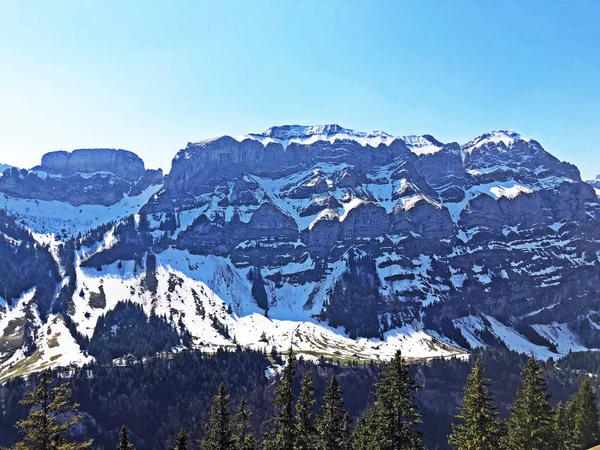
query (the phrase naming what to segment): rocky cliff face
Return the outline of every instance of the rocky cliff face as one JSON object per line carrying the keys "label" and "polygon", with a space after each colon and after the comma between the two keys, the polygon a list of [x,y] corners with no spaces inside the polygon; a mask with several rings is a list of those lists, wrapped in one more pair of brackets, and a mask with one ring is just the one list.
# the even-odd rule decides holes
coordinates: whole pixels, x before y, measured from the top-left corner
{"label": "rocky cliff face", "polygon": [[[162,174],[144,170],[143,162],[129,152],[106,150],[48,154],[34,171],[7,170],[0,179],[0,191],[11,197],[62,201],[74,205],[120,205],[124,198],[150,194],[113,218],[120,221],[93,232],[90,237],[73,241],[72,262],[61,260],[63,300],[53,311],[71,317],[78,333],[90,336],[101,313],[128,298],[170,318],[179,329],[191,331],[195,345],[259,345],[294,346],[311,354],[336,351],[366,358],[382,357],[400,346],[410,357],[444,355],[477,346],[503,345],[543,357],[558,356],[572,350],[600,347],[595,331],[600,328],[599,313],[600,204],[594,187],[582,181],[577,167],[554,158],[537,142],[510,131],[489,132],[465,144],[441,143],[430,135],[395,137],[382,132],[363,133],[333,125],[272,127],[263,133],[218,138],[190,144],[175,155],[170,173],[163,182]],[[30,228],[36,225],[20,210],[21,223]],[[106,304],[92,301],[102,289]],[[359,337],[381,338],[380,344]]]}
{"label": "rocky cliff face", "polygon": [[10,168],[2,171],[0,178],[0,192],[14,198],[21,198],[65,202],[74,206],[87,205],[111,206],[119,202],[126,196],[137,196],[152,184],[163,184],[162,170],[145,170],[143,161],[136,155],[124,150],[102,149],[83,149],[70,152],[59,151],[49,153],[43,156],[41,165],[29,170]]}
{"label": "rocky cliff face", "polygon": [[133,153],[125,150],[105,149],[79,149],[72,152],[60,151],[48,153],[43,156],[41,165],[37,168],[50,173],[69,176],[78,173],[109,172],[121,178],[130,182],[134,182],[138,180],[145,170],[143,160]]}

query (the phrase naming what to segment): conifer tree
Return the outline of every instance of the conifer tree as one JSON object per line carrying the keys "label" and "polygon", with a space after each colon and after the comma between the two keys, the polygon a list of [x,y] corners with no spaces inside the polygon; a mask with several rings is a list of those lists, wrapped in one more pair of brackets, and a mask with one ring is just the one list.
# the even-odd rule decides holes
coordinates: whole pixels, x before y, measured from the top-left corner
{"label": "conifer tree", "polygon": [[70,404],[71,391],[65,384],[51,389],[50,375],[48,371],[44,371],[41,376],[36,390],[28,392],[20,403],[31,407],[28,417],[17,422],[17,427],[24,436],[23,440],[14,445],[14,450],[82,450],[88,448],[92,445],[92,441],[80,442],[68,442],[66,432],[73,426],[83,420],[84,416],[76,414],[69,418],[69,414],[78,408],[79,404]]}
{"label": "conifer tree", "polygon": [[[375,429],[376,425],[374,415],[375,408],[372,407],[359,417],[357,425],[352,436],[353,446],[354,450],[366,450],[370,449],[372,445],[375,445],[376,436]],[[377,446],[373,448],[382,448]]]}
{"label": "conifer tree", "polygon": [[344,411],[341,432],[343,439],[344,445],[343,450],[351,450],[353,442],[352,441],[352,426],[350,414],[346,411]]}
{"label": "conifer tree", "polygon": [[594,393],[588,378],[583,381],[578,391],[575,395],[572,402],[571,417],[574,427],[575,440],[579,447],[583,449],[587,449],[600,443],[600,428],[596,394]]}
{"label": "conifer tree", "polygon": [[295,366],[296,360],[291,346],[287,354],[287,361],[283,370],[281,381],[276,390],[274,404],[278,411],[275,417],[270,420],[267,425],[271,425],[271,429],[265,437],[265,444],[268,449],[273,450],[293,450],[295,442],[296,432],[296,423],[293,404],[294,400],[292,389],[292,384],[295,373]]}
{"label": "conifer tree", "polygon": [[421,423],[421,417],[415,404],[413,392],[417,387],[416,382],[408,375],[408,365],[398,350],[382,373],[380,381],[376,385],[376,400],[374,404],[360,420],[355,433],[354,447],[358,450],[419,450],[423,449],[421,433],[416,430],[416,425]]}
{"label": "conifer tree", "polygon": [[129,430],[127,429],[125,425],[123,425],[120,432],[119,440],[117,446],[117,450],[133,450],[134,446],[129,442]]}
{"label": "conifer tree", "polygon": [[189,450],[189,437],[185,429],[181,428],[175,440],[175,444],[173,448],[170,450]]}
{"label": "conifer tree", "polygon": [[258,448],[258,442],[251,433],[251,411],[247,406],[246,398],[242,397],[233,420],[233,427],[235,434],[234,441],[235,439],[235,450],[254,450]]}
{"label": "conifer tree", "polygon": [[316,430],[314,424],[315,407],[316,401],[314,395],[314,387],[313,383],[312,370],[308,369],[304,378],[296,406],[296,437],[295,450],[308,450],[316,448]]}
{"label": "conifer tree", "polygon": [[570,417],[570,405],[566,407],[560,402],[556,406],[554,413],[554,445],[557,450],[574,450],[577,448],[575,444],[575,437],[573,427],[573,423]]}
{"label": "conifer tree", "polygon": [[333,374],[326,388],[323,400],[323,404],[317,421],[318,441],[318,448],[321,450],[340,450],[348,448],[349,444],[349,434],[347,428],[347,414],[343,407],[342,393],[337,376]]}
{"label": "conifer tree", "polygon": [[234,440],[231,431],[229,408],[230,399],[226,391],[224,383],[220,383],[218,392],[213,398],[213,402],[211,407],[209,423],[205,426],[206,434],[204,438],[199,444],[203,450],[234,450]]}
{"label": "conifer tree", "polygon": [[463,404],[457,417],[462,423],[452,425],[453,431],[449,438],[449,443],[457,450],[496,450],[501,432],[501,424],[499,415],[495,410],[491,393],[489,387],[489,380],[484,377],[485,370],[479,357],[468,378],[464,389]]}
{"label": "conifer tree", "polygon": [[523,382],[517,393],[517,397],[511,409],[511,414],[507,423],[507,435],[503,441],[504,448],[512,450],[545,450],[553,448],[553,415],[549,400],[550,395],[546,393],[548,388],[547,384],[543,377],[542,369],[533,356],[531,356],[522,372]]}

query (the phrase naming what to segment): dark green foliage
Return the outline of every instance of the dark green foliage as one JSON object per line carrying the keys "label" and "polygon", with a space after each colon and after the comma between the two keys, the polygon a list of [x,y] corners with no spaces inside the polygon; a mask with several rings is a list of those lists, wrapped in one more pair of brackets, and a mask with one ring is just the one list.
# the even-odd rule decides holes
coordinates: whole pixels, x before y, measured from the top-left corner
{"label": "dark green foliage", "polygon": [[181,428],[175,440],[175,445],[170,449],[173,450],[189,450],[189,437],[185,429]]}
{"label": "dark green foliage", "polygon": [[82,415],[73,414],[77,409],[79,405],[70,403],[71,392],[65,384],[51,389],[50,376],[49,371],[43,371],[38,385],[35,390],[27,392],[25,398],[21,403],[31,408],[28,417],[17,422],[17,427],[24,436],[22,441],[15,444],[14,450],[83,450],[92,446],[92,441],[76,443],[68,441],[68,430],[79,423],[83,419]]}
{"label": "dark green foliage", "polygon": [[338,379],[334,373],[324,393],[323,404],[317,422],[316,428],[318,433],[317,448],[321,450],[342,450],[350,448],[351,435],[348,423],[348,415],[343,406],[342,392],[339,383]]}
{"label": "dark green foliage", "polygon": [[570,353],[565,357],[556,362],[557,366],[566,371],[582,371],[596,375],[600,375],[600,352],[591,352],[588,351],[584,352],[574,352]]}
{"label": "dark green foliage", "polygon": [[296,405],[296,437],[295,450],[308,450],[316,448],[316,431],[314,423],[315,409],[316,402],[314,394],[313,373],[309,367],[303,379],[299,396]]}
{"label": "dark green foliage", "polygon": [[266,424],[271,428],[265,436],[265,440],[270,450],[293,450],[296,436],[296,419],[293,405],[294,399],[292,389],[293,380],[295,373],[296,359],[291,347],[290,347],[287,354],[287,360],[283,370],[280,383],[276,389],[274,404],[277,411],[276,415]]}
{"label": "dark green foliage", "polygon": [[355,436],[355,448],[362,450],[412,450],[423,449],[421,433],[415,426],[421,423],[421,417],[414,402],[414,392],[417,387],[415,381],[409,376],[407,363],[398,351],[382,373],[380,380],[376,385],[376,399],[375,403],[358,424]]}
{"label": "dark green foliage", "polygon": [[76,247],[86,246],[90,246],[102,240],[105,233],[114,227],[114,234],[117,239],[117,243],[109,248],[93,254],[90,258],[81,262],[81,267],[92,267],[109,265],[121,260],[126,261],[141,259],[148,249],[153,243],[153,237],[149,232],[141,229],[137,225],[134,217],[131,216],[119,224],[112,223],[106,224],[99,227],[78,240]]}
{"label": "dark green foliage", "polygon": [[511,409],[511,414],[507,423],[507,435],[503,441],[504,448],[512,450],[545,450],[553,447],[553,413],[549,401],[550,396],[547,392],[548,386],[544,378],[542,369],[536,360],[531,356],[522,372],[523,382],[517,393],[517,397]]}
{"label": "dark green foliage", "polygon": [[441,322],[441,329],[444,335],[455,342],[461,347],[465,349],[471,349],[470,345],[462,333],[461,330],[454,325],[451,320],[447,319],[443,319]]}
{"label": "dark green foliage", "polygon": [[87,351],[89,347],[89,338],[81,334],[77,329],[76,325],[69,314],[64,314],[66,315],[61,315],[70,333],[74,338],[83,351]]}
{"label": "dark green foliage", "polygon": [[13,218],[8,215],[0,209],[0,297],[4,298],[10,306],[15,299],[31,288],[36,287],[34,301],[42,318],[44,320],[54,299],[57,284],[60,280],[60,276],[58,266],[47,246],[39,245],[29,231],[17,225]]}
{"label": "dark green foliage", "polygon": [[156,270],[157,264],[156,256],[153,252],[148,252],[145,265],[146,271],[145,277],[143,281],[144,287],[150,291],[151,293],[156,294],[157,290],[158,282],[156,274]]}
{"label": "dark green foliage", "polygon": [[119,436],[119,440],[117,446],[117,450],[133,450],[134,446],[130,443],[129,435],[129,431],[125,425],[123,425],[120,432]]}
{"label": "dark green foliage", "polygon": [[106,296],[102,285],[100,285],[99,290],[99,292],[91,292],[90,294],[89,303],[90,307],[94,308],[103,309],[106,307]]}
{"label": "dark green foliage", "polygon": [[251,291],[254,298],[257,304],[257,306],[266,311],[269,309],[267,293],[265,287],[265,282],[263,278],[259,267],[254,267],[250,272],[250,277],[252,282],[252,286]]}
{"label": "dark green foliage", "polygon": [[581,385],[568,409],[569,415],[574,427],[575,442],[577,443],[578,448],[587,449],[600,443],[600,427],[597,401],[597,397],[592,388],[590,383],[589,378],[585,378]]}
{"label": "dark green foliage", "polygon": [[515,327],[518,332],[524,336],[531,342],[537,345],[546,347],[553,352],[556,353],[558,352],[555,344],[550,341],[546,338],[540,335],[530,324],[520,323]]}
{"label": "dark green foliage", "polygon": [[581,316],[575,321],[568,324],[569,328],[575,333],[579,336],[580,342],[583,345],[590,348],[596,348],[600,347],[600,336],[596,327],[592,325],[589,319],[585,316]]}
{"label": "dark green foliage", "polygon": [[554,413],[554,422],[553,427],[554,435],[554,439],[553,443],[555,447],[555,450],[573,450],[577,449],[575,442],[575,435],[572,422],[568,408],[563,406],[562,402],[559,402],[556,407]]}
{"label": "dark green foliage", "polygon": [[457,450],[493,450],[497,449],[502,430],[500,418],[494,407],[489,381],[484,375],[485,370],[479,357],[478,358],[465,385],[463,403],[457,418],[461,422],[453,425],[453,432],[449,439],[450,444]]}
{"label": "dark green foliage", "polygon": [[327,304],[321,317],[329,322],[332,327],[343,326],[348,334],[354,338],[358,336],[371,337],[381,337],[380,328],[377,312],[377,306],[381,299],[375,265],[372,259],[356,257],[351,255],[348,262],[349,268],[335,284]]}
{"label": "dark green foliage", "polygon": [[182,342],[176,330],[164,319],[152,313],[148,319],[141,306],[129,302],[119,303],[119,304],[105,315],[99,318],[89,345],[89,353],[102,362],[109,362],[116,358],[131,355],[137,359],[171,349]]}
{"label": "dark green foliage", "polygon": [[222,323],[217,317],[213,315],[214,316],[209,316],[211,320],[211,326],[220,334],[227,339],[231,338],[229,331],[229,327],[225,324]]}
{"label": "dark green foliage", "polygon": [[[95,444],[106,449],[115,448],[122,423],[135,435],[135,445],[140,450],[165,450],[182,426],[189,431],[192,442],[204,435],[202,424],[207,421],[213,394],[221,382],[225,382],[236,404],[244,394],[254,412],[251,419],[253,433],[259,433],[262,422],[269,418],[274,411],[267,400],[272,396],[271,382],[263,375],[269,363],[263,353],[254,351],[220,351],[213,354],[205,354],[198,351],[186,351],[163,358],[153,358],[142,364],[137,363],[125,366],[111,366],[95,364],[85,369],[66,369],[57,372],[69,376],[74,400],[81,404],[80,410],[93,418],[94,422],[85,421],[85,434],[77,436],[94,438]],[[18,402],[38,377],[35,373],[28,380],[16,379],[0,387],[0,446],[12,446],[17,439],[14,423],[29,412]]]}
{"label": "dark green foliage", "polygon": [[245,397],[242,397],[235,414],[232,427],[235,434],[234,439],[234,446],[236,450],[258,450],[258,442],[252,434],[251,411],[247,404]]}
{"label": "dark green foliage", "polygon": [[218,392],[213,398],[213,402],[211,408],[209,421],[205,426],[205,437],[198,443],[203,450],[234,450],[234,439],[232,434],[229,409],[230,399],[226,391],[224,383],[220,383]]}
{"label": "dark green foliage", "polygon": [[[189,431],[190,440],[195,441],[203,436],[202,424],[208,420],[212,393],[216,392],[221,382],[225,382],[233,403],[239,403],[243,395],[253,413],[249,420],[253,435],[261,434],[261,424],[280,412],[269,400],[273,398],[278,381],[264,376],[269,363],[264,353],[237,349],[233,351],[218,351],[212,356],[196,351],[186,351],[124,366],[94,364],[84,369],[61,369],[54,371],[70,383],[74,400],[81,404],[80,410],[88,416],[75,430],[75,439],[93,438],[99,448],[116,448],[121,425],[125,424],[134,433],[136,447],[141,450],[163,450],[170,445],[182,426]],[[493,383],[491,387],[501,415],[506,414],[521,381],[519,371],[527,363],[527,357],[501,349],[474,350],[470,364],[458,359],[438,359],[411,364],[409,368],[410,376],[422,380],[423,387],[413,393],[425,423],[419,425],[429,449],[448,450],[447,437],[465,382],[475,360],[479,355]],[[332,375],[337,374],[344,389],[344,404],[353,423],[368,409],[369,414],[359,421],[363,424],[373,418],[371,393],[381,371],[380,364],[334,364],[323,361],[316,367],[299,359],[291,392],[300,392],[302,379],[308,370],[312,372],[317,406],[320,411],[325,388]],[[575,392],[573,385],[581,379],[580,373],[595,372],[600,355],[574,353],[556,362],[544,363],[546,378],[557,400],[567,401]],[[27,379],[17,378],[0,387],[0,446],[13,446],[18,437],[14,425],[16,421],[27,416],[30,411],[18,402],[39,378],[37,373]],[[598,389],[598,378],[589,377],[594,390]],[[357,438],[366,427],[359,425],[355,433]],[[350,429],[350,421],[346,421],[345,429]],[[279,355],[275,355],[278,364],[282,363]]]}

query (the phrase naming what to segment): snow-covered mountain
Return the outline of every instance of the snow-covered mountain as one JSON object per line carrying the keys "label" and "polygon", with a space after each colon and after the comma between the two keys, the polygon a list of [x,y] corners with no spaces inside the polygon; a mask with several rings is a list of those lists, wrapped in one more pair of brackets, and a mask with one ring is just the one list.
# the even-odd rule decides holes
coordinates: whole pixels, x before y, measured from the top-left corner
{"label": "snow-covered mountain", "polygon": [[0,210],[5,222],[0,235],[0,268],[9,275],[0,279],[0,379],[51,365],[86,362],[93,357],[84,352],[86,339],[93,339],[98,320],[120,302],[131,301],[164,318],[180,335],[189,332],[192,340],[185,344],[209,349],[237,345],[285,349],[291,344],[306,356],[368,359],[386,358],[398,347],[411,358],[456,355],[476,346],[503,345],[544,358],[600,346],[599,260],[600,256],[599,203],[595,188],[581,180],[577,168],[550,155],[535,141],[506,130],[491,131],[463,145],[440,142],[431,136],[392,136],[381,131],[361,132],[334,125],[302,126],[275,126],[263,132],[191,143],[175,155],[169,175],[145,169],[141,159],[129,152],[106,149],[51,153],[33,170],[8,169],[0,173]]}

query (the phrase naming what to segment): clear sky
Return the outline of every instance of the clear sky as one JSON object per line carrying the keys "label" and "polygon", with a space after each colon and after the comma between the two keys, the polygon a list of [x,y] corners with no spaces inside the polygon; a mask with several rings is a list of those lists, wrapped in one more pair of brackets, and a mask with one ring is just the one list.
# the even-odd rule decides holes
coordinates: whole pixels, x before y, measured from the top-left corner
{"label": "clear sky", "polygon": [[144,158],[148,167],[169,170],[172,156],[188,142],[219,135],[262,131],[272,125],[334,123],[361,130],[380,129],[392,134],[431,134],[442,141],[465,142],[489,130],[508,128],[539,141],[548,151],[579,166],[586,178],[600,173],[600,1],[518,0],[362,1],[188,1],[3,1],[0,10],[0,162],[29,167],[38,163],[43,152],[86,147],[112,147],[130,149]]}

